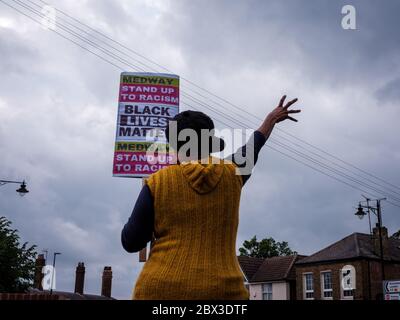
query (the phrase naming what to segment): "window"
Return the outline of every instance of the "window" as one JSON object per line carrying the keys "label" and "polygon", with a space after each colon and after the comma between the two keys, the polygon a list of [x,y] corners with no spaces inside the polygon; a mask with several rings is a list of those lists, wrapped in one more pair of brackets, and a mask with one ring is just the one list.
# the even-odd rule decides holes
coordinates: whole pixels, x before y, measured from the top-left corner
{"label": "window", "polygon": [[352,299],[354,295],[354,290],[351,290],[347,289],[343,291],[343,296],[344,298],[348,298]]}
{"label": "window", "polygon": [[321,289],[323,299],[332,299],[333,295],[332,286],[332,275],[331,271],[325,271],[321,273],[321,283],[322,291]]}
{"label": "window", "polygon": [[272,300],[272,283],[265,283],[267,284],[262,284],[262,288],[263,300]]}
{"label": "window", "polygon": [[314,289],[313,278],[313,274],[311,273],[307,273],[303,275],[304,283],[303,285],[304,289],[304,298],[307,299],[314,299]]}

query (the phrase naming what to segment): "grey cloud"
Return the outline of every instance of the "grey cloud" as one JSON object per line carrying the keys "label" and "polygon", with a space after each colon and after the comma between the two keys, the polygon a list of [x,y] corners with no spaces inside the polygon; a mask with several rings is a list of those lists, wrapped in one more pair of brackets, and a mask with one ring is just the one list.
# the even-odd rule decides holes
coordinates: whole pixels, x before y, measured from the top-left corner
{"label": "grey cloud", "polygon": [[[64,1],[57,5],[127,45],[217,94],[230,100],[262,118],[272,108],[283,93],[299,96],[303,111],[298,124],[284,123],[280,127],[396,184],[400,181],[399,173],[397,83],[399,45],[396,41],[398,2],[353,1],[358,13],[359,30],[346,32],[340,28],[340,9],[344,1],[319,1],[174,1],[150,4],[139,1],[126,2],[92,1],[80,4]],[[2,9],[0,16],[16,20],[19,30],[0,28],[1,75],[0,82],[0,178],[27,179],[30,195],[20,200],[13,186],[0,187],[0,213],[10,218],[25,240],[62,253],[58,261],[59,289],[73,290],[75,265],[83,260],[87,267],[87,291],[97,293],[100,289],[100,277],[103,266],[112,265],[114,272],[114,295],[120,298],[129,298],[136,278],[141,268],[137,256],[124,253],[119,242],[120,230],[128,217],[141,186],[140,180],[111,178],[111,174],[119,76],[118,70],[67,42],[31,23],[10,10]],[[354,231],[368,232],[368,224],[355,218],[353,212],[362,193],[316,172],[265,147],[251,179],[242,194],[238,245],[255,234],[259,237],[269,236],[286,241],[298,252],[308,254]],[[400,228],[399,209],[384,203],[384,222],[392,233]],[[259,121],[253,119],[248,125],[255,128]],[[203,109],[216,119],[221,118],[213,112]],[[281,132],[275,131],[272,137],[278,140]],[[385,112],[379,105],[379,101],[385,101]]]}
{"label": "grey cloud", "polygon": [[376,91],[376,96],[380,101],[387,102],[393,101],[398,102],[400,98],[400,89],[399,91],[400,85],[400,78],[398,78],[391,81]]}

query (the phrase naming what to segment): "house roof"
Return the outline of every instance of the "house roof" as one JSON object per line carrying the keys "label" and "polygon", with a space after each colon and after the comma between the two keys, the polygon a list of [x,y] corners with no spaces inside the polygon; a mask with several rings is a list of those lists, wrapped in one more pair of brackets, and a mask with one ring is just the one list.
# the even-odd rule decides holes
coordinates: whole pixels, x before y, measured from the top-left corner
{"label": "house roof", "polygon": [[89,294],[84,294],[82,295],[77,293],[69,292],[55,291],[54,293],[58,295],[63,297],[64,299],[71,300],[115,300],[114,298],[106,297],[101,295]]}
{"label": "house roof", "polygon": [[[53,294],[62,297],[63,299],[70,300],[115,300],[115,299],[111,297],[107,297],[99,295],[91,294],[84,294],[82,295],[77,293],[61,291],[53,291]],[[49,294],[49,291],[44,291],[36,289],[32,289],[28,291],[32,294]]]}
{"label": "house roof", "polygon": [[240,256],[238,258],[241,267],[249,283],[250,282],[264,282],[268,281],[289,280],[295,279],[295,274],[293,271],[293,266],[296,261],[305,256],[293,255],[291,256],[282,256],[263,259],[261,258],[256,258]]}
{"label": "house roof", "polygon": [[[354,233],[346,237],[319,251],[297,262],[296,264],[304,264],[338,260],[344,260],[358,258],[377,259],[381,258],[374,252],[374,243],[370,234]],[[389,254],[385,255],[385,260],[392,261],[400,261],[400,240],[389,238]]]}
{"label": "house roof", "polygon": [[247,280],[250,281],[253,276],[257,271],[260,266],[264,260],[265,259],[252,257],[244,256],[238,256],[238,260],[241,268]]}

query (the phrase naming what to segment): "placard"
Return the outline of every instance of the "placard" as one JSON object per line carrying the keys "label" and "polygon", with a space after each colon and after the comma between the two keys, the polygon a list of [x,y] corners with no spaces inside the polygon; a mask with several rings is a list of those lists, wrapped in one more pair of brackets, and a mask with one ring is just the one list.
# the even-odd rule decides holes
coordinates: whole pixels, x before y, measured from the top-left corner
{"label": "placard", "polygon": [[146,177],[175,162],[175,154],[169,150],[165,132],[169,120],[179,113],[179,76],[170,74],[121,72],[116,137],[114,153],[113,176],[120,177]]}

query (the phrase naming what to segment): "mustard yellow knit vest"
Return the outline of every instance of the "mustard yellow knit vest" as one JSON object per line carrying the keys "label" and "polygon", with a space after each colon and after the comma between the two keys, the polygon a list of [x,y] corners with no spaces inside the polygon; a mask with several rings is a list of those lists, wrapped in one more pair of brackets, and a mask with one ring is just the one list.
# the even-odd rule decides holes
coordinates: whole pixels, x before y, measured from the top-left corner
{"label": "mustard yellow knit vest", "polygon": [[210,163],[204,165],[192,162],[167,167],[149,177],[146,182],[150,189],[154,200],[155,218],[155,235],[156,239],[149,258],[138,278],[133,295],[133,299],[194,299],[248,299],[249,295],[244,285],[243,275],[240,269],[236,255],[236,240],[239,216],[239,206],[242,183],[241,177],[235,174],[235,165],[231,163],[214,164]]}

